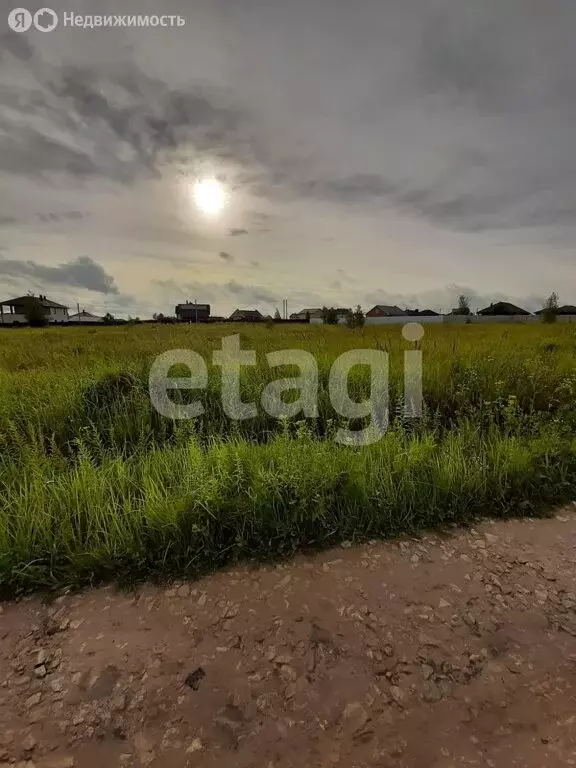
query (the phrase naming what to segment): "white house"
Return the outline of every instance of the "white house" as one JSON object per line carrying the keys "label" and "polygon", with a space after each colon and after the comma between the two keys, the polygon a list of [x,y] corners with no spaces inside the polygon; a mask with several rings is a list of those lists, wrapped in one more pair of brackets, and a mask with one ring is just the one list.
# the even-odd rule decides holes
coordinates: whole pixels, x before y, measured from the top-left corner
{"label": "white house", "polygon": [[71,323],[79,323],[83,324],[96,323],[101,323],[105,320],[102,316],[98,316],[91,313],[83,309],[82,311],[69,316],[68,321]]}
{"label": "white house", "polygon": [[51,324],[68,322],[68,307],[50,300],[44,295],[37,296],[28,295],[8,300],[0,303],[0,324],[10,325],[11,324],[26,324],[28,315],[32,309],[45,317],[46,321]]}

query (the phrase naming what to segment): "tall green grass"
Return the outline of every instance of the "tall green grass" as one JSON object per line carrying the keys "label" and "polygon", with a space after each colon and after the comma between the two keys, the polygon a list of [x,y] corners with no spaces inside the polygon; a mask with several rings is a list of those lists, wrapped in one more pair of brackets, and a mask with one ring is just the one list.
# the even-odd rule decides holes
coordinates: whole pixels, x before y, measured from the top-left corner
{"label": "tall green grass", "polygon": [[[486,514],[504,515],[533,513],[575,496],[576,445],[574,440],[576,375],[576,331],[569,326],[428,327],[423,341],[425,410],[422,420],[405,422],[403,415],[402,351],[410,346],[395,328],[354,330],[324,327],[198,327],[146,326],[126,328],[18,330],[0,333],[0,586],[3,590],[82,583],[113,576],[128,578],[176,573],[198,573],[238,557],[272,557],[348,539],[383,536]],[[258,350],[258,366],[246,370],[243,380],[244,398],[257,400],[267,382],[286,373],[268,368],[264,354],[275,349],[302,348],[315,353],[320,368],[319,417],[311,421],[276,422],[261,411],[255,420],[231,424],[220,406],[217,369],[212,369],[204,400],[206,414],[195,422],[175,423],[159,416],[149,405],[147,374],[155,355],[171,348],[189,347],[209,358],[224,334],[241,332],[243,347]],[[341,421],[331,408],[327,392],[328,371],[333,360],[345,350],[373,346],[389,352],[391,365],[391,427],[378,444],[356,449],[337,445],[331,438]],[[368,382],[360,373],[351,378],[350,392],[360,397]]]}

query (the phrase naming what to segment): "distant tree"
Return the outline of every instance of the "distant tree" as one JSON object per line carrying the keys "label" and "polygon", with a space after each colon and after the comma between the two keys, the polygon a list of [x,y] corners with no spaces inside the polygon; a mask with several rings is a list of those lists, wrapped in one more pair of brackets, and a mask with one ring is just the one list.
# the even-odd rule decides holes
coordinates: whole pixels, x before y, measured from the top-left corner
{"label": "distant tree", "polygon": [[108,312],[104,315],[103,320],[105,324],[111,324],[115,322],[115,319],[113,315],[109,312]]}
{"label": "distant tree", "polygon": [[41,304],[35,301],[34,301],[29,303],[24,312],[26,320],[30,327],[45,327],[48,323],[47,315],[43,312]]}
{"label": "distant tree", "polygon": [[156,322],[162,323],[165,321],[165,317],[163,313],[154,313],[153,316],[153,320]]}
{"label": "distant tree", "polygon": [[470,304],[470,300],[468,296],[464,295],[460,295],[458,299],[458,303],[457,314],[462,315],[470,315],[471,313]]}
{"label": "distant tree", "polygon": [[557,293],[553,292],[545,301],[541,314],[541,318],[544,323],[552,323],[556,322],[559,308],[559,298]]}
{"label": "distant tree", "polygon": [[277,307],[274,314],[274,320],[281,320],[281,316],[279,311]]}
{"label": "distant tree", "polygon": [[365,316],[360,305],[358,305],[354,311],[350,310],[347,314],[346,319],[346,323],[349,328],[356,328],[363,327],[365,320]]}
{"label": "distant tree", "polygon": [[307,323],[310,323],[310,312],[306,312],[305,319]]}
{"label": "distant tree", "polygon": [[338,315],[337,310],[333,307],[330,308],[324,307],[322,308],[324,323],[328,325],[336,325],[338,322]]}

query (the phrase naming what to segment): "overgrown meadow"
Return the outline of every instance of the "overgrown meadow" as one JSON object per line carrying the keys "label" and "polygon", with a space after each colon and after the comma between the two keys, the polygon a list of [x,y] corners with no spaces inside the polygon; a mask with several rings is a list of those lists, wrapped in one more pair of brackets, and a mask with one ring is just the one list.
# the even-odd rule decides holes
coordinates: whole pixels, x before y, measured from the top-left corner
{"label": "overgrown meadow", "polygon": [[[357,329],[317,326],[183,326],[137,325],[122,327],[2,330],[0,334],[0,584],[2,591],[79,584],[112,577],[123,579],[200,573],[240,557],[276,557],[345,540],[372,538],[489,515],[537,514],[576,495],[576,325],[427,327],[422,341],[425,407],[422,419],[406,420],[403,414],[403,351],[414,346],[402,338],[400,326]],[[173,422],[154,412],[148,393],[148,373],[155,356],[169,349],[188,348],[201,353],[209,364],[224,335],[240,333],[243,348],[258,350],[258,366],[242,370],[243,399],[257,401],[269,380],[297,374],[297,370],[269,368],[264,353],[275,350],[301,348],[314,353],[320,368],[318,419],[274,421],[260,407],[257,419],[232,423],[223,412],[219,392],[219,368],[211,367],[207,390],[186,394],[205,403],[205,414],[191,422]],[[332,409],[328,395],[328,374],[332,361],[343,351],[361,347],[379,348],[390,353],[390,427],[379,443],[360,448],[338,445],[332,437],[343,421]],[[369,390],[368,372],[359,366],[349,378],[350,395],[362,400]]]}

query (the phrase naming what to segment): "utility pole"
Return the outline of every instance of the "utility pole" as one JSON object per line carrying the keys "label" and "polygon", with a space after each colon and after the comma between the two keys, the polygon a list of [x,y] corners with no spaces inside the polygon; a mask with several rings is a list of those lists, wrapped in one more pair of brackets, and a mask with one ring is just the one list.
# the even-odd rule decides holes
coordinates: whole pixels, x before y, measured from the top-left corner
{"label": "utility pole", "polygon": [[77,306],[78,320],[81,324],[82,320],[81,318],[80,311],[79,303],[77,300]]}
{"label": "utility pole", "polygon": [[195,311],[196,325],[198,322],[198,306],[197,299],[195,299]]}

